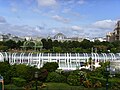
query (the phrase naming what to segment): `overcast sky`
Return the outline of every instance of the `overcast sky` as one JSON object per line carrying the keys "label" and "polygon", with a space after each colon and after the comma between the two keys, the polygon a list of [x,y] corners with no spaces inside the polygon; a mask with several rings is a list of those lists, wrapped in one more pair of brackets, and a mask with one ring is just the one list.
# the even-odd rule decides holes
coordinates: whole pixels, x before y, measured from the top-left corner
{"label": "overcast sky", "polygon": [[41,37],[52,36],[58,33],[62,33],[68,37],[105,37],[106,33],[109,32],[113,31],[116,21],[120,19],[120,0],[0,0],[0,33],[4,34],[9,33],[16,35],[23,36],[39,36]]}

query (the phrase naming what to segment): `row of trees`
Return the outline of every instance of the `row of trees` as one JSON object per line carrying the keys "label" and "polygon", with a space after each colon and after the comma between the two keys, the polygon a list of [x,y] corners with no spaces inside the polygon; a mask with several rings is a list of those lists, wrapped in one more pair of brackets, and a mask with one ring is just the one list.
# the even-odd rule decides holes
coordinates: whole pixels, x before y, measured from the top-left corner
{"label": "row of trees", "polygon": [[13,49],[20,49],[24,42],[25,41],[20,41],[16,42],[12,40],[7,40],[9,41],[0,41],[0,50],[5,51]]}
{"label": "row of trees", "polygon": [[[114,52],[112,53],[120,52],[120,41],[110,42],[101,42],[97,40],[95,42],[91,42],[91,41],[85,39],[81,42],[75,41],[70,41],[58,42],[57,40],[53,41],[50,39],[42,39],[43,47],[41,51],[42,52],[76,52],[80,53],[87,52],[85,53],[97,52],[99,53],[103,52],[107,53],[108,52]],[[7,50],[16,49],[18,50],[22,49],[23,43],[26,41],[20,41],[16,42],[12,40],[7,40],[9,41],[3,42],[1,40],[0,45],[0,50],[4,50],[3,51]],[[33,46],[32,44],[31,46]],[[32,49],[31,47],[30,49]]]}
{"label": "row of trees", "polygon": [[43,44],[43,49],[47,50],[47,52],[77,52],[81,53],[85,52],[87,53],[96,52],[100,53],[103,52],[107,52],[105,53],[110,52],[114,52],[112,53],[120,52],[120,41],[111,42],[107,42],[103,41],[105,42],[99,42],[101,41],[97,40],[94,42],[88,41],[90,40],[85,39],[81,42],[76,41],[72,41],[58,42],[57,40],[53,41],[50,39],[43,39],[41,40]]}

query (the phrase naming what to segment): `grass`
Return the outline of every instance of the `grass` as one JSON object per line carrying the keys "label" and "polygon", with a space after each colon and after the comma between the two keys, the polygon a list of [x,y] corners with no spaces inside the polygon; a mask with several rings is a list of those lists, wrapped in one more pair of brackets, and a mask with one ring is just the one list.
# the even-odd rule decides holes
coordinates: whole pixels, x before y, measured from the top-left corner
{"label": "grass", "polygon": [[4,86],[5,90],[24,90],[23,87],[18,87],[12,84],[8,84],[10,85],[6,85]]}
{"label": "grass", "polygon": [[105,90],[105,88],[86,88],[83,86],[71,86],[65,83],[46,83],[47,87],[40,90]]}
{"label": "grass", "polygon": [[[65,83],[45,83],[46,87],[42,88],[37,87],[40,88],[37,90],[105,90],[105,88],[86,88],[82,86],[71,86]],[[22,87],[17,87],[14,85],[5,85],[5,90],[26,90]],[[30,89],[33,90],[35,90],[35,88]],[[28,90],[30,90],[29,88]]]}

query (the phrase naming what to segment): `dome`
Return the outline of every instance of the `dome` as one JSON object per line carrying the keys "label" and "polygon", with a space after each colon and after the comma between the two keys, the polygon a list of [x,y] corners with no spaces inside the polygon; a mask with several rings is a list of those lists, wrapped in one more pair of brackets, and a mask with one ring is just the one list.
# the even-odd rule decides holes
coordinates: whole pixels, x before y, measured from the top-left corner
{"label": "dome", "polygon": [[55,35],[54,38],[55,39],[66,39],[66,36],[64,35],[65,34],[59,33]]}

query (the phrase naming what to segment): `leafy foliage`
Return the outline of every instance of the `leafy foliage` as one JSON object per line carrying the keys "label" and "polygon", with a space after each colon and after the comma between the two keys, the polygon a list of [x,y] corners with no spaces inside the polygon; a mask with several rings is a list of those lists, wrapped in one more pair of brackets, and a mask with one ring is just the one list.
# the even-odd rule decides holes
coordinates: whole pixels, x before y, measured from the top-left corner
{"label": "leafy foliage", "polygon": [[85,80],[87,81],[83,81],[83,85],[87,88],[93,87],[92,86],[92,82],[89,80]]}
{"label": "leafy foliage", "polygon": [[[84,39],[84,40],[80,42],[76,41],[66,41],[62,42],[56,41],[58,40],[53,41],[50,39],[45,39],[44,37],[41,41],[43,45],[42,53],[43,52],[56,52],[54,53],[61,52],[70,52],[85,53],[91,53],[91,49],[93,48],[93,52],[97,52],[96,51],[99,53],[103,53],[101,52],[108,53],[109,53],[110,50],[111,53],[115,53],[120,52],[120,41],[110,42],[104,42],[106,41],[101,42],[98,40],[97,40],[94,42],[88,41],[90,40]],[[12,40],[10,40],[3,42],[1,40],[0,45],[0,50],[5,51],[15,49],[19,50],[22,48],[20,47],[24,45],[22,44],[26,41],[20,41],[16,42]],[[33,50],[34,48],[33,49],[34,44],[33,46],[34,43],[30,43],[30,45],[27,45],[30,47],[26,50],[30,51],[28,50]]]}
{"label": "leafy foliage", "polygon": [[25,85],[26,84],[26,80],[21,78],[13,78],[12,80],[14,85],[19,86],[17,87],[21,87]]}
{"label": "leafy foliage", "polygon": [[47,78],[46,81],[49,82],[65,82],[65,77],[64,76],[59,74],[55,72],[50,72],[52,73],[49,73]]}
{"label": "leafy foliage", "polygon": [[68,77],[67,80],[68,84],[73,85],[78,85],[76,86],[81,85],[83,84],[83,83],[86,79],[86,73],[82,71],[76,70],[72,72],[71,72]]}
{"label": "leafy foliage", "polygon": [[45,69],[49,72],[53,72],[59,67],[58,64],[59,63],[53,62],[48,62],[44,64],[43,67]]}
{"label": "leafy foliage", "polygon": [[40,69],[39,69],[38,73],[39,71],[39,75],[38,79],[41,81],[45,81],[48,75],[48,71],[46,69],[42,68]]}

